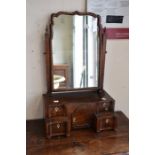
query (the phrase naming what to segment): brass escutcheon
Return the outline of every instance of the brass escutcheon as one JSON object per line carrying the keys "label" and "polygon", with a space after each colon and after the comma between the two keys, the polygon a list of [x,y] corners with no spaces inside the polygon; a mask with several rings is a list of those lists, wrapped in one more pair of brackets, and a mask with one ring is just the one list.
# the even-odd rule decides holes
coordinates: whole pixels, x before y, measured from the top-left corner
{"label": "brass escutcheon", "polygon": [[106,119],[106,124],[110,123],[109,122],[109,119]]}
{"label": "brass escutcheon", "polygon": [[73,117],[73,122],[76,122],[76,117]]}
{"label": "brass escutcheon", "polygon": [[57,124],[57,128],[60,128],[60,124]]}
{"label": "brass escutcheon", "polygon": [[60,109],[57,107],[54,108],[56,112]]}
{"label": "brass escutcheon", "polygon": [[106,107],[105,110],[108,111],[108,107]]}

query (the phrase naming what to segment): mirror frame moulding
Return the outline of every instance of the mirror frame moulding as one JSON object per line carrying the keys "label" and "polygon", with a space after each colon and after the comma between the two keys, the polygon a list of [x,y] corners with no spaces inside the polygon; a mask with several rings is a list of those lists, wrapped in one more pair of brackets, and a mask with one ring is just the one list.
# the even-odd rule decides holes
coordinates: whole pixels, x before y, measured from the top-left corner
{"label": "mirror frame moulding", "polygon": [[[101,16],[91,12],[81,12],[77,11],[71,12],[59,11],[59,12],[51,14],[51,18],[50,23],[46,26],[45,39],[45,52],[46,70],[47,89],[47,93],[49,94],[54,93],[61,93],[80,92],[92,92],[96,91],[97,93],[101,94],[105,91],[103,91],[104,72],[105,62],[106,44],[106,36],[105,34],[106,28],[102,29],[101,20]],[[99,39],[99,64],[98,83],[98,87],[77,88],[69,89],[54,89],[53,86],[53,75],[53,61],[52,52],[53,52],[51,40],[53,39],[53,30],[52,28],[54,24],[54,18],[59,16],[62,15],[77,15],[84,16],[88,15],[97,18],[98,33]]]}

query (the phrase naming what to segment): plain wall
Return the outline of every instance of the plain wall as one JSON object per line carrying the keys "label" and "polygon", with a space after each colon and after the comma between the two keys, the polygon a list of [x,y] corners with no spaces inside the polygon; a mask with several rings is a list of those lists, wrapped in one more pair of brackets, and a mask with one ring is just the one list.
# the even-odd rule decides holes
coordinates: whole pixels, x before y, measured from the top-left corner
{"label": "plain wall", "polygon": [[129,115],[129,41],[124,39],[125,40],[107,40],[107,51],[105,65],[105,69],[104,86],[105,90],[114,98],[116,102],[115,107],[116,110],[120,110],[124,112],[128,117]]}
{"label": "plain wall", "polygon": [[[43,56],[44,50],[44,38],[45,28],[48,23],[50,18],[50,14],[55,12],[62,11],[74,11],[76,10],[81,11],[85,11],[86,1],[84,0],[32,0],[27,0],[26,27],[27,25],[26,36],[26,94],[26,119],[35,119],[43,117],[43,105],[42,94],[46,92],[46,86],[45,67],[44,54]],[[128,40],[109,40],[107,43],[107,47],[108,53],[106,57],[105,85],[105,88],[108,92],[116,101],[116,110],[122,110],[128,117],[128,57]]]}

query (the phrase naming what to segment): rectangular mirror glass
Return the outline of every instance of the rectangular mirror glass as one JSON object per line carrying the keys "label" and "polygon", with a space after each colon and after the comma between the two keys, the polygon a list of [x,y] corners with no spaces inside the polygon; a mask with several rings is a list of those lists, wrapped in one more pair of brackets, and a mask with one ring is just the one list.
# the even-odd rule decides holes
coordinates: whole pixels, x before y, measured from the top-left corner
{"label": "rectangular mirror glass", "polygon": [[51,41],[52,43],[52,54],[53,62],[52,66],[53,70],[52,74],[53,78],[53,89],[72,89],[83,88],[98,87],[99,55],[99,36],[98,29],[97,18],[87,15],[60,15],[53,18],[53,22],[52,29],[53,37]]}

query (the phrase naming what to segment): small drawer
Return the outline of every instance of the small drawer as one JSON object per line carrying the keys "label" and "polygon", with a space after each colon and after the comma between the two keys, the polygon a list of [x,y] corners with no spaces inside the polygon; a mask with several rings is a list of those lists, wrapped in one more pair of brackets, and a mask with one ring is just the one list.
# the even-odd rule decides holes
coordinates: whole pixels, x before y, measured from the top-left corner
{"label": "small drawer", "polygon": [[52,106],[54,107],[49,107],[48,112],[49,117],[62,116],[66,115],[65,114],[65,111],[63,107],[61,106]]}
{"label": "small drawer", "polygon": [[64,122],[54,122],[54,123],[50,125],[51,130],[50,128],[51,131],[52,129],[52,134],[54,135],[58,135],[56,134],[60,135],[63,134],[61,135],[66,134],[66,125],[68,125]]}
{"label": "small drawer", "polygon": [[49,118],[59,116],[65,116],[66,114],[66,109],[64,105],[62,104],[51,104],[48,108],[48,116]]}
{"label": "small drawer", "polygon": [[115,124],[116,122],[115,117],[113,113],[102,113],[98,114],[95,114],[94,125],[96,132],[99,132],[105,130],[111,130],[115,129]]}
{"label": "small drawer", "polygon": [[110,102],[103,102],[102,105],[103,111],[110,111],[112,109],[111,104]]}
{"label": "small drawer", "polygon": [[107,102],[102,101],[98,103],[97,104],[97,113],[104,112],[114,112],[114,102],[111,101]]}
{"label": "small drawer", "polygon": [[100,130],[107,130],[115,128],[114,127],[114,118],[112,117],[106,117],[102,119],[101,119],[99,123],[100,123]]}
{"label": "small drawer", "polygon": [[68,118],[66,117],[57,117],[53,119],[46,120],[46,133],[48,137],[49,138],[53,136],[57,136],[64,135],[69,136],[70,134],[70,122]]}

